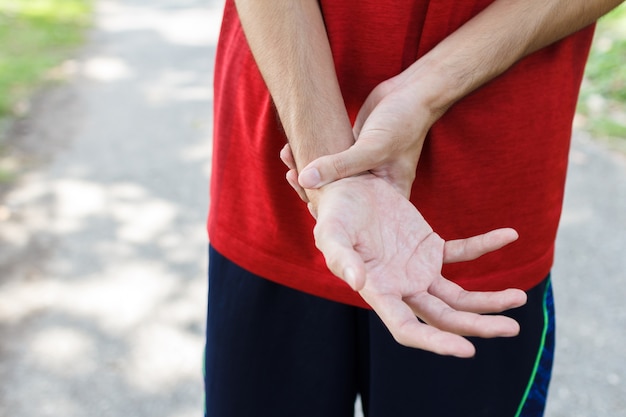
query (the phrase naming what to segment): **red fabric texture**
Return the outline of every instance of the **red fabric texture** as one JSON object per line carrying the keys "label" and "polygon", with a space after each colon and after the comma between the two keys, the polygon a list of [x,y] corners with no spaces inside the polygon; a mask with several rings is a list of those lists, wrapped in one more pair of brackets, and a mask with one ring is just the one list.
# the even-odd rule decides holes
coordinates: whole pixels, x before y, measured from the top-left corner
{"label": "red fabric texture", "polygon": [[[529,290],[550,272],[562,203],[572,123],[580,83],[593,32],[591,26],[518,62],[512,69],[454,105],[430,131],[421,157],[411,199],[427,220],[445,240],[467,237],[501,227],[513,227],[521,234],[518,242],[473,261],[443,266],[443,275],[470,290],[496,290],[513,287]],[[311,237],[314,221],[284,177],[287,169],[279,160],[279,151],[286,142],[267,90],[248,47],[232,1],[227,0],[215,67],[214,100],[214,139],[210,210],[208,224],[210,243],[226,257],[251,272],[287,286],[336,301],[366,307],[366,303],[344,283],[329,272]],[[370,91],[382,81],[396,75],[489,4],[491,0],[472,0],[463,2],[415,0],[392,6],[373,0],[321,0],[322,7],[339,80],[349,114],[353,119]]]}

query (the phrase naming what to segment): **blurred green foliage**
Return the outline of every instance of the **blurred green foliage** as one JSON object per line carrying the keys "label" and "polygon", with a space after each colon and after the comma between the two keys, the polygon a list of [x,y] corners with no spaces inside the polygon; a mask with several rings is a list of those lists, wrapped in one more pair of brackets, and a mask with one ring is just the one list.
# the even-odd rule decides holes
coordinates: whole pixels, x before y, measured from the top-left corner
{"label": "blurred green foliage", "polygon": [[0,0],[0,119],[15,112],[16,104],[23,100],[44,77],[47,71],[61,63],[77,45],[81,44],[86,29],[89,25],[91,17],[91,0]]}
{"label": "blurred green foliage", "polygon": [[593,137],[612,140],[617,139],[626,140],[626,2],[599,20],[593,45],[586,70],[578,106],[578,123],[579,127],[589,132]]}

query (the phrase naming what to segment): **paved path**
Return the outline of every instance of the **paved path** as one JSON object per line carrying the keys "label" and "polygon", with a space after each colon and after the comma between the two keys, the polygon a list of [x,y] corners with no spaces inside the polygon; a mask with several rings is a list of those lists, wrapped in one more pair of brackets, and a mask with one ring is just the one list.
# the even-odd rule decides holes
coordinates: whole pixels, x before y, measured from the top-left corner
{"label": "paved path", "polygon": [[[206,237],[204,232],[210,155],[212,63],[222,0],[99,0],[96,27],[84,52],[63,67],[70,82],[51,89],[36,100],[30,117],[15,126],[15,158],[39,162],[15,189],[5,196],[0,211],[0,417],[150,416],[181,417],[202,415],[201,361],[206,290]],[[626,417],[625,305],[626,267],[626,160],[582,138],[576,138],[572,156],[571,173],[555,271],[557,306],[560,314],[558,355],[548,417]]]}
{"label": "paved path", "polygon": [[154,416],[177,417],[202,415],[202,356],[205,309],[207,241],[204,225],[207,210],[208,172],[211,154],[210,144],[213,56],[221,15],[221,1],[201,0],[99,0],[96,27],[85,50],[63,69],[71,77],[68,84],[50,90],[35,103],[32,116],[13,129],[20,138],[18,157],[43,147],[54,157],[33,172],[3,201],[12,216],[1,224],[0,343],[0,417],[43,416],[67,417],[104,416]]}
{"label": "paved path", "polygon": [[557,252],[554,271],[555,304],[557,309],[557,352],[554,379],[546,417],[626,417],[626,157],[613,153],[579,135],[575,135],[573,149],[570,155],[570,166],[565,205],[557,242]]}

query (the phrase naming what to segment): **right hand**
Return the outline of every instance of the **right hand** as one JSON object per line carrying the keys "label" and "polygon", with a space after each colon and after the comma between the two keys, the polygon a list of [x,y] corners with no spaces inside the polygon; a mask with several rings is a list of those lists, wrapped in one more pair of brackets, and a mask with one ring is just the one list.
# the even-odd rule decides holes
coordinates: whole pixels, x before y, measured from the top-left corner
{"label": "right hand", "polygon": [[334,181],[313,193],[314,216],[318,219],[314,231],[316,245],[323,254],[330,270],[357,291],[379,316],[397,341],[404,345],[434,352],[439,354],[469,357],[475,354],[474,346],[462,336],[495,337],[517,335],[520,326],[509,317],[478,314],[498,312],[523,305],[527,300],[524,291],[512,289],[496,292],[473,292],[464,290],[441,275],[442,263],[468,261],[508,244],[518,237],[513,229],[501,229],[467,239],[446,242],[437,235],[413,205],[387,182],[370,174]]}
{"label": "right hand", "polygon": [[424,88],[411,81],[408,73],[404,72],[378,85],[369,95],[359,111],[353,129],[356,142],[349,149],[335,154],[323,156],[311,162],[301,170],[297,183],[304,189],[318,188],[333,181],[368,171],[392,184],[402,194],[408,199],[416,173],[416,169],[425,138],[431,126],[444,111],[433,111],[421,101]]}

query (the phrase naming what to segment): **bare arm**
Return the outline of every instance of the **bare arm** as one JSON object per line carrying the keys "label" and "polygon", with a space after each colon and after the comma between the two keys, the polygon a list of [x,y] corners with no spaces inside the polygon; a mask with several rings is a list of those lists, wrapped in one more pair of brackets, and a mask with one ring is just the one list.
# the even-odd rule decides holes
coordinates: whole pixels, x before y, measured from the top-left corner
{"label": "bare arm", "polygon": [[436,86],[431,92],[431,109],[445,109],[455,102],[507,70],[520,59],[573,33],[592,23],[615,7],[624,0],[497,0],[482,12],[444,40],[435,48],[411,67],[407,75],[419,79],[426,78],[432,81],[429,85]]}
{"label": "bare arm", "polygon": [[354,137],[338,83],[331,51],[320,9],[317,0],[274,0],[270,3],[256,0],[236,0],[236,5],[245,34],[255,59],[274,101],[294,155],[296,165],[302,167],[317,157],[345,150],[354,143]]}
{"label": "bare arm", "polygon": [[403,194],[408,195],[425,136],[430,128],[454,103],[504,72],[522,58],[590,24],[619,4],[623,0],[497,0],[445,39],[402,73],[379,85],[369,96],[362,108],[355,124],[356,145],[344,152],[319,159],[300,172],[299,183],[306,188],[317,187],[338,179],[369,170],[393,183]]}

